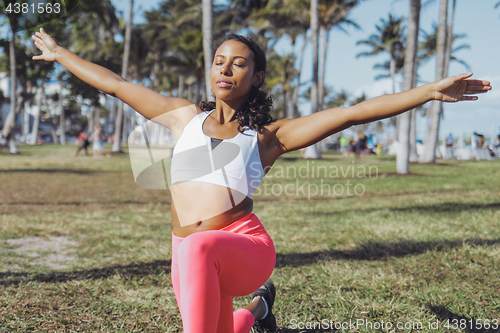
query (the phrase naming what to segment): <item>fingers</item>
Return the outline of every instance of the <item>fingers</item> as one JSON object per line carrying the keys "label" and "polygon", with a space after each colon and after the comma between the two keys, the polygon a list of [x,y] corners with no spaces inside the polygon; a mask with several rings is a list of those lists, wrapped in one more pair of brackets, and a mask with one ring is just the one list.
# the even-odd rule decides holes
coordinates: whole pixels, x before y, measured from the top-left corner
{"label": "fingers", "polygon": [[466,81],[468,86],[490,86],[490,82],[489,81],[481,80],[472,79],[468,80],[464,80]]}
{"label": "fingers", "polygon": [[464,94],[474,94],[485,93],[492,89],[488,88],[489,87],[481,87],[475,88],[467,87],[466,92],[465,90]]}
{"label": "fingers", "polygon": [[44,30],[43,28],[40,28],[40,34],[44,37],[45,37],[49,36]]}
{"label": "fingers", "polygon": [[464,95],[465,94],[480,94],[485,93],[492,89],[491,84],[490,86],[489,82],[485,81],[474,80],[473,82],[467,82],[467,84]]}
{"label": "fingers", "polygon": [[34,35],[33,34],[32,38],[34,41],[36,45],[37,43],[40,44],[43,42],[41,39]]}
{"label": "fingers", "polygon": [[476,96],[461,96],[463,97],[459,100],[464,101],[472,100],[473,101],[478,99],[478,97]]}
{"label": "fingers", "polygon": [[472,73],[464,73],[466,74],[461,74],[451,77],[455,80],[453,81],[458,81],[463,80],[467,78],[472,76],[474,74]]}

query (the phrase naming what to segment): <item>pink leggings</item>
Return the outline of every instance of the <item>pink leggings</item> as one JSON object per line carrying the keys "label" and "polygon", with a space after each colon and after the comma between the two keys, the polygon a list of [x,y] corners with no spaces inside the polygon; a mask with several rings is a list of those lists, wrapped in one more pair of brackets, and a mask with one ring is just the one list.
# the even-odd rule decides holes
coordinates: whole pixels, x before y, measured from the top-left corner
{"label": "pink leggings", "polygon": [[271,275],[275,265],[276,253],[272,240],[255,214],[251,213],[219,230],[210,230],[193,233],[184,238],[176,236],[172,233],[172,261],[171,274],[174,291],[181,315],[184,333],[248,333],[254,323],[254,318],[250,311],[242,308],[233,313],[232,297],[248,295],[257,290]]}

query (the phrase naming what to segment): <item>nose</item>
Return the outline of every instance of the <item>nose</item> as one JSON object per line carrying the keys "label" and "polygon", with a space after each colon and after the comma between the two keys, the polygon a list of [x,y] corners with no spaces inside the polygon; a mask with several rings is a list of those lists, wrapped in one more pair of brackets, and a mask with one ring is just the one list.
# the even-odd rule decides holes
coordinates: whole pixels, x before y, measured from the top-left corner
{"label": "nose", "polygon": [[226,63],[224,64],[220,67],[220,74],[227,76],[231,76],[230,67],[228,63]]}

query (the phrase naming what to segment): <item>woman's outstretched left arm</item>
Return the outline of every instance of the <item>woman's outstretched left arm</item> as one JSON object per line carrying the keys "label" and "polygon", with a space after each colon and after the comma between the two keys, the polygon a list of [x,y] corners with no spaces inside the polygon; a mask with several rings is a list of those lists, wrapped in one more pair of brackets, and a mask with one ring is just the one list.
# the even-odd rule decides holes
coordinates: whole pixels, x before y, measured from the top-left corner
{"label": "woman's outstretched left arm", "polygon": [[353,106],[325,110],[306,116],[294,119],[281,119],[276,122],[276,137],[280,144],[283,153],[306,147],[319,141],[328,136],[354,125],[366,123],[394,116],[433,100],[448,102],[454,102],[470,100],[478,100],[476,95],[491,90],[490,81],[468,79],[473,73],[454,76],[399,93],[380,96],[363,102]]}

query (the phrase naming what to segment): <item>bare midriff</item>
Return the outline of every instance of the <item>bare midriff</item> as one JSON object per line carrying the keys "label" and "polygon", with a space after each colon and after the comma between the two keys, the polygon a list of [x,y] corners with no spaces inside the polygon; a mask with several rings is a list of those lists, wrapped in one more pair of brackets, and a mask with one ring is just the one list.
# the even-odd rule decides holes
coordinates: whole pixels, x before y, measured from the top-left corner
{"label": "bare midriff", "polygon": [[[246,196],[240,203],[218,215],[208,218],[199,221],[185,226],[181,225],[178,214],[176,210],[174,201],[172,201],[171,207],[173,231],[175,236],[181,237],[185,237],[193,233],[208,230],[219,230],[245,216],[252,212],[253,208],[253,200]],[[197,209],[194,206],[193,209]]]}

